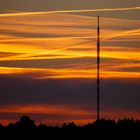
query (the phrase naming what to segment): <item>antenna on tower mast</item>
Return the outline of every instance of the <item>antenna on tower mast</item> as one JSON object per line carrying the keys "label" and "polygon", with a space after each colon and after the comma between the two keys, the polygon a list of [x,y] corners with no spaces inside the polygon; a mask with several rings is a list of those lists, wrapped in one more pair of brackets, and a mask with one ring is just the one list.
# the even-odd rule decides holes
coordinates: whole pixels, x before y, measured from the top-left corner
{"label": "antenna on tower mast", "polygon": [[101,119],[100,118],[100,23],[99,19],[100,20],[98,15],[98,20],[97,35],[97,120]]}

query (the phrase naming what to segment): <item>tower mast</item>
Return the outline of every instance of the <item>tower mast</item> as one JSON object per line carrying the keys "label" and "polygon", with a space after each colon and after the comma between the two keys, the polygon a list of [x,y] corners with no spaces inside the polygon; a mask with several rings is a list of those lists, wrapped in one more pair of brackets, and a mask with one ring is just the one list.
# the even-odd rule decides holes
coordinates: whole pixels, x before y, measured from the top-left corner
{"label": "tower mast", "polygon": [[100,118],[100,24],[99,17],[98,15],[98,20],[97,35],[97,120],[101,119]]}

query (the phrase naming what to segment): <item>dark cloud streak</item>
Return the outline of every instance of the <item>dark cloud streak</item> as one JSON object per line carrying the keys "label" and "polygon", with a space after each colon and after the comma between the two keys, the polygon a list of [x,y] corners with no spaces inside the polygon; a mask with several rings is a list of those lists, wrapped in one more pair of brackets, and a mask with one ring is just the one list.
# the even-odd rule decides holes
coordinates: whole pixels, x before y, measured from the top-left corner
{"label": "dark cloud streak", "polygon": [[[0,85],[1,89],[0,98],[0,104],[5,106],[22,104],[24,105],[37,104],[64,105],[79,106],[85,108],[92,109],[95,107],[96,103],[96,80],[94,79],[53,79],[39,80],[21,79],[23,78],[7,77],[1,76],[0,79]],[[140,91],[139,83],[139,79],[134,79],[136,80],[131,79],[126,81],[126,79],[102,79],[101,84],[101,101],[103,107],[106,111],[109,110],[127,110],[140,111],[140,101],[139,103],[140,98],[139,89]]]}

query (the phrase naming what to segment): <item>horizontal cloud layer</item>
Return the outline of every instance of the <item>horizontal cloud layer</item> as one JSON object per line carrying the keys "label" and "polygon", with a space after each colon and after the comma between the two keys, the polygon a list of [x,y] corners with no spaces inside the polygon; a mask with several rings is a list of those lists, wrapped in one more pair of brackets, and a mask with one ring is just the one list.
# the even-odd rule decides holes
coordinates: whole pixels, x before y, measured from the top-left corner
{"label": "horizontal cloud layer", "polygon": [[[96,34],[97,18],[92,16],[70,14],[70,12],[90,12],[88,11],[69,11],[55,11],[50,13],[46,12],[26,12],[11,14],[4,14],[0,16],[0,20],[1,24],[0,29],[0,85],[1,89],[0,96],[0,103],[2,107],[0,110],[0,121],[7,123],[11,116],[12,121],[23,114],[29,114],[39,121],[46,122],[46,118],[50,124],[58,124],[67,121],[75,121],[80,124],[90,122],[96,118],[96,113],[95,111],[96,105]],[[101,18],[101,93],[102,113],[103,117],[117,118],[116,114],[120,117],[130,117],[139,118],[140,116],[139,112],[140,106],[139,102],[140,96],[138,92],[139,91],[140,65],[139,53],[140,31],[140,21],[136,20],[109,18]],[[115,10],[138,10],[137,6],[136,8],[107,9],[108,11]],[[105,9],[100,9],[106,11]]]}
{"label": "horizontal cloud layer", "polygon": [[[17,77],[5,77],[1,76],[0,79],[1,92],[0,95],[1,96],[0,101],[2,108],[0,108],[0,113],[2,114],[10,113],[8,114],[18,113],[19,115],[24,114],[32,114],[33,117],[37,114],[41,116],[46,114],[46,120],[50,121],[54,119],[63,123],[67,117],[68,120],[73,120],[77,119],[81,120],[85,119],[86,120],[92,121],[96,118],[95,114],[96,104],[96,80],[90,79],[59,79],[37,80],[25,79]],[[140,113],[133,113],[135,112],[139,112],[140,107],[139,98],[140,98],[139,91],[139,80],[135,78],[135,81],[131,80],[121,79],[109,79],[107,80],[102,80],[101,83],[102,84],[101,89],[101,101],[102,117],[109,117],[115,119],[119,117],[123,117],[127,116],[132,117],[139,118]],[[122,115],[114,115],[112,114],[119,112]],[[63,116],[63,119],[58,117],[58,115]],[[50,119],[47,116],[51,116]]]}

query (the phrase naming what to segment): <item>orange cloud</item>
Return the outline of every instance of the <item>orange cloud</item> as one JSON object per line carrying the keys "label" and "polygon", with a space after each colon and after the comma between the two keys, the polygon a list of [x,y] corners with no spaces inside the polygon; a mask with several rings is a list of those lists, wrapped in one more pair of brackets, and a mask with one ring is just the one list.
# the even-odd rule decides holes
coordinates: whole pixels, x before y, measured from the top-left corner
{"label": "orange cloud", "polygon": [[[40,79],[57,78],[96,78],[96,70],[88,69],[90,70],[82,69],[84,70],[74,69],[68,69],[70,68],[64,69],[40,69],[22,68],[9,68],[1,67],[0,70],[0,74],[3,75],[7,75],[12,76],[12,75],[21,77],[22,78],[26,78],[27,75],[27,78]],[[140,73],[138,72],[132,72],[118,71],[106,70],[102,70],[101,73],[101,78],[140,78]]]}
{"label": "orange cloud", "polygon": [[[23,105],[18,105],[16,106],[9,106],[2,108],[0,108],[0,114],[6,113],[11,114],[9,113],[22,114],[28,114],[32,115],[32,116],[37,114],[41,116],[41,115],[45,115],[46,117],[46,119],[45,119],[40,122],[46,123],[52,125],[61,124],[61,125],[65,122],[74,122],[81,125],[84,124],[91,122],[93,122],[95,117],[95,112],[94,112],[77,107],[68,106],[60,105],[27,105],[21,106]],[[1,120],[3,119],[0,120],[2,124],[7,125],[10,121],[12,122],[16,121],[15,119],[11,120],[5,119]],[[51,120],[50,117],[47,121],[47,118],[48,115],[52,115]],[[57,119],[55,116],[62,116],[62,118]],[[74,119],[76,118],[80,118],[78,120]],[[40,123],[38,120],[37,123]]]}
{"label": "orange cloud", "polygon": [[[23,63],[27,61],[34,62],[31,60],[40,60],[52,62],[52,64],[48,65],[44,68],[40,68],[41,61],[37,63],[35,68],[29,65],[25,68],[15,64],[12,68],[12,65],[1,65],[0,73],[12,75],[13,74],[21,74],[34,73],[34,78],[71,78],[75,77],[84,78],[96,78],[96,60],[95,62],[96,52],[96,18],[94,17],[83,16],[66,14],[68,12],[76,12],[71,10],[69,11],[59,11],[58,13],[54,12],[50,14],[46,14],[46,12],[17,13],[13,14],[4,15],[0,16],[1,24],[0,30],[2,31],[0,35],[0,62],[1,64],[9,62],[16,61]],[[134,78],[139,77],[139,73],[134,70],[139,67],[139,63],[135,64],[132,63],[139,62],[139,48],[133,46],[138,44],[140,32],[139,26],[140,22],[135,20],[114,19],[110,18],[101,18],[101,62],[101,77],[105,78],[109,77],[126,78]],[[93,63],[85,61],[83,63],[81,58],[91,59],[92,58],[94,59]],[[67,63],[66,59],[72,60],[77,59],[81,60],[81,61],[75,63],[74,61]],[[117,45],[116,41],[120,42],[121,39],[122,44]],[[129,8],[119,9],[120,10],[131,10]],[[121,64],[113,60],[120,60]],[[61,67],[58,66],[59,65],[58,61],[61,61]],[[123,26],[123,23],[127,22],[127,25]],[[57,63],[53,61],[58,59]],[[57,68],[51,67],[57,65]],[[139,9],[137,7],[131,9]],[[130,60],[131,64],[127,62]],[[110,61],[109,65],[106,64]],[[112,8],[107,10],[113,10]],[[80,12],[86,12],[85,10]],[[130,41],[134,43],[130,44]],[[106,10],[104,9],[98,9],[101,10]],[[18,17],[15,15],[19,15]],[[104,44],[109,43],[106,45]]]}
{"label": "orange cloud", "polygon": [[[41,105],[37,104],[39,105],[20,105],[0,107],[0,114],[4,113],[13,114],[21,114],[34,116],[31,118],[36,119],[34,118],[39,119],[41,120],[36,120],[37,124],[42,123],[49,125],[61,125],[65,122],[66,123],[70,122],[74,122],[77,124],[82,125],[94,122],[96,119],[96,112],[92,110],[88,110],[78,107],[67,106],[61,105]],[[126,116],[131,118],[131,117],[139,119],[140,118],[140,114],[138,111],[137,113],[132,111],[120,110],[114,110],[112,114],[112,111],[102,111],[101,113],[101,117],[108,119],[113,119],[117,120],[120,119],[120,115],[122,118],[126,117]],[[18,119],[20,118],[14,118],[10,120],[11,119],[5,118],[7,119],[0,119],[0,122],[5,125],[6,125],[10,122],[14,122],[13,123]],[[43,115],[47,116],[43,118],[43,121],[41,118],[42,114]],[[47,117],[50,115],[52,116],[51,119]],[[61,116],[60,118],[56,117],[54,116]],[[36,114],[38,114],[38,117],[36,118]]]}
{"label": "orange cloud", "polygon": [[103,9],[91,9],[77,10],[66,10],[60,11],[62,10],[58,11],[54,11],[42,12],[29,12],[19,13],[15,13],[1,14],[0,16],[2,17],[5,16],[3,17],[7,16],[9,17],[10,16],[23,16],[28,15],[26,16],[35,15],[45,14],[60,13],[75,13],[90,12],[100,12],[105,11],[103,12],[108,11],[121,11],[136,10],[140,10],[140,7],[131,7],[127,8],[117,8]]}

